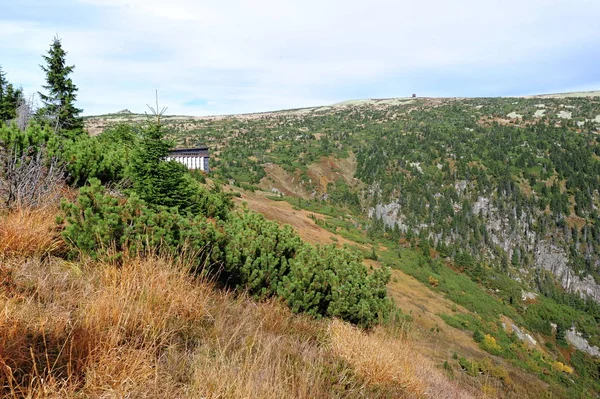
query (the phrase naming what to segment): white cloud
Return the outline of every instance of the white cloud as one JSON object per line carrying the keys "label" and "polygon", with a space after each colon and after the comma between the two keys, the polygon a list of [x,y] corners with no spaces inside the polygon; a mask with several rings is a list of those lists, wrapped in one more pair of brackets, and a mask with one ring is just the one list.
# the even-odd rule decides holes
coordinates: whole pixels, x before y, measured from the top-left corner
{"label": "white cloud", "polygon": [[[424,72],[452,78],[452,71],[463,71],[463,75],[486,76],[488,88],[503,84],[502,70],[515,74],[515,68],[535,68],[535,64],[550,59],[568,66],[569,60],[563,54],[600,46],[596,27],[600,12],[600,2],[589,0],[504,0],[465,0],[452,2],[437,0],[414,2],[374,0],[369,2],[351,0],[257,1],[127,0],[79,0],[79,4],[98,16],[90,26],[58,24],[48,22],[0,20],[0,51],[20,45],[23,52],[45,52],[54,32],[60,33],[70,61],[76,65],[74,80],[81,88],[79,99],[87,113],[106,112],[124,108],[140,109],[157,87],[173,112],[216,113],[265,110],[345,100],[344,96],[354,88],[367,97],[381,94],[403,96],[427,79]],[[195,98],[207,98],[208,106],[190,107],[183,104]],[[34,69],[23,68],[19,78],[30,82]],[[598,82],[598,74],[577,85],[592,85]],[[411,76],[416,82],[399,82],[398,76]],[[456,87],[456,95],[468,94]],[[452,85],[448,82],[442,92],[450,90]]]}

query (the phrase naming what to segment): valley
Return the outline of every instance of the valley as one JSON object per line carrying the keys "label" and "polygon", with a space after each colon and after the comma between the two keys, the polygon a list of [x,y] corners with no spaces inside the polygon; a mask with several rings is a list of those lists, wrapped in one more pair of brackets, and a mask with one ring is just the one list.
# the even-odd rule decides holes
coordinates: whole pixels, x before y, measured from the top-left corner
{"label": "valley", "polygon": [[[577,333],[591,347],[600,346],[600,257],[600,226],[598,222],[600,159],[600,100],[593,92],[516,98],[433,99],[425,98],[353,101],[327,106],[249,115],[209,117],[164,117],[165,129],[178,147],[206,145],[211,148],[211,179],[237,195],[236,202],[283,224],[292,226],[304,240],[315,244],[345,246],[363,253],[367,267],[391,266],[393,275],[387,289],[400,308],[412,316],[414,327],[411,333],[424,354],[455,373],[493,380],[494,391],[523,397],[538,389],[520,390],[537,384],[557,396],[567,395],[572,380],[584,397],[594,389],[599,359],[575,347]],[[122,123],[139,123],[142,117],[131,113],[87,118],[86,123],[94,129]]]}
{"label": "valley", "polygon": [[598,73],[600,1],[536,2],[258,1],[92,0],[57,1],[0,2],[0,399],[136,398],[165,399],[600,399],[600,79]]}

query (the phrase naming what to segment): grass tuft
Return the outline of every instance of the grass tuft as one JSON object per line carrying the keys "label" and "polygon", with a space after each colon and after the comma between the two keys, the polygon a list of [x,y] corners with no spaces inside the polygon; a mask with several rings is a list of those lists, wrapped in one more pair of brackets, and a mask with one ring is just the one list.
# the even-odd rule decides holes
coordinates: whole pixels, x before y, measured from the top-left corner
{"label": "grass tuft", "polygon": [[35,256],[40,257],[60,250],[61,246],[61,242],[55,230],[56,226],[55,220],[57,209],[49,206],[35,209],[27,208],[20,208],[9,212],[1,218],[0,229],[0,259],[8,257],[28,257]]}

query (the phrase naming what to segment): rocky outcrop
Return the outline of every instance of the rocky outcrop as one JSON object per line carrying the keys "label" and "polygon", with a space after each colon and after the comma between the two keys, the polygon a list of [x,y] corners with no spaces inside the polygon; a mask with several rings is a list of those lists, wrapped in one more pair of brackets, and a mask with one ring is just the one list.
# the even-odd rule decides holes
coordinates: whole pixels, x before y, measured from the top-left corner
{"label": "rocky outcrop", "polygon": [[582,337],[581,333],[577,332],[574,327],[566,332],[566,339],[570,344],[574,346],[578,349],[592,356],[600,357],[600,350],[596,347],[590,345],[586,339]]}
{"label": "rocky outcrop", "polygon": [[[486,229],[493,244],[503,249],[510,259],[516,248],[533,255],[533,268],[520,270],[526,275],[532,271],[542,269],[552,273],[563,288],[568,291],[578,293],[583,297],[589,297],[600,303],[600,286],[590,275],[583,277],[578,275],[569,267],[569,257],[561,246],[561,237],[555,237],[555,241],[551,242],[537,235],[531,225],[534,221],[523,212],[520,217],[516,217],[516,210],[505,210],[501,213],[493,204],[491,198],[479,195],[472,205],[472,213],[480,218],[485,223]],[[398,226],[403,233],[408,230],[407,221],[402,208],[398,202],[392,202],[387,204],[379,204],[369,210],[369,217],[380,218],[386,226],[391,227]],[[455,183],[455,188],[459,196],[466,195],[471,189],[466,181],[462,180]],[[414,226],[416,233],[422,228],[427,228],[427,225]],[[440,235],[431,234],[433,237],[439,239]],[[451,241],[453,237],[447,236],[446,241]],[[494,258],[490,252],[489,257]]]}
{"label": "rocky outcrop", "polygon": [[400,231],[405,232],[407,231],[408,227],[405,223],[405,218],[401,211],[401,207],[397,202],[393,202],[388,204],[379,204],[374,208],[369,208],[369,218],[374,218],[382,219],[383,223],[388,227],[394,227],[394,225],[398,225]]}
{"label": "rocky outcrop", "polygon": [[536,247],[535,258],[535,262],[536,266],[548,271],[554,275],[560,283],[562,287],[569,291],[578,293],[584,296],[589,296],[600,303],[600,287],[590,275],[586,276],[582,278],[574,273],[572,269],[568,266],[568,257],[563,249],[543,241]]}
{"label": "rocky outcrop", "polygon": [[492,205],[492,201],[486,197],[479,196],[473,205],[473,213],[482,216],[486,221],[486,227],[493,243],[499,246],[511,256],[514,248],[519,245],[526,250],[534,253],[534,266],[551,272],[565,290],[578,293],[584,297],[586,296],[600,302],[600,287],[591,276],[579,277],[569,266],[569,259],[564,249],[545,240],[537,240],[536,234],[530,229],[524,214],[518,222],[516,230],[511,232],[508,226],[508,219],[500,217],[496,208]]}
{"label": "rocky outcrop", "polygon": [[523,331],[517,326],[514,324],[512,324],[512,329],[514,334],[522,341],[534,347],[537,345],[537,342],[530,334]]}
{"label": "rocky outcrop", "polygon": [[536,347],[538,343],[529,333],[520,328],[506,316],[503,316],[502,319],[503,320],[501,324],[504,330],[508,333],[513,333],[520,340],[531,347]]}
{"label": "rocky outcrop", "polygon": [[522,300],[525,301],[534,301],[537,299],[538,295],[537,293],[525,291],[522,291]]}

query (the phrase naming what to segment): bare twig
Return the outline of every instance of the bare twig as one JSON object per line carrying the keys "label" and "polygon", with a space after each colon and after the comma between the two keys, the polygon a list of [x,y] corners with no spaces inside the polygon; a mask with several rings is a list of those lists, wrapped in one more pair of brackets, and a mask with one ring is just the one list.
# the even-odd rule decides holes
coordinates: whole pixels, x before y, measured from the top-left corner
{"label": "bare twig", "polygon": [[56,157],[47,160],[45,148],[41,147],[35,150],[31,148],[20,156],[15,148],[9,152],[0,150],[0,164],[3,168],[0,175],[0,199],[6,207],[11,208],[24,206],[29,207],[39,206],[44,201],[56,202],[61,195],[60,189],[64,180],[64,166],[59,163]]}
{"label": "bare twig", "polygon": [[35,112],[36,106],[33,94],[28,101],[23,98],[20,102],[17,107],[16,114],[17,115],[15,120],[19,129],[22,131],[24,131],[29,123],[30,120],[33,116]]}
{"label": "bare twig", "polygon": [[[151,111],[151,115],[155,116],[157,120],[157,124],[160,125],[160,120],[162,115],[167,111],[168,107],[159,108],[158,94],[158,90],[157,89],[155,94],[156,100],[156,105],[157,106],[153,107],[147,104],[147,106],[150,110]],[[147,113],[145,115],[149,116]]]}

